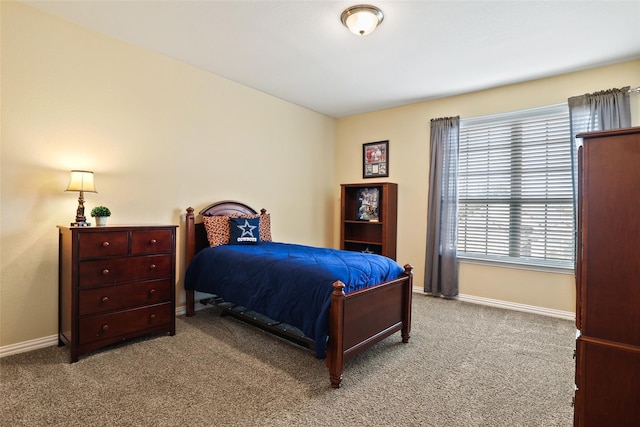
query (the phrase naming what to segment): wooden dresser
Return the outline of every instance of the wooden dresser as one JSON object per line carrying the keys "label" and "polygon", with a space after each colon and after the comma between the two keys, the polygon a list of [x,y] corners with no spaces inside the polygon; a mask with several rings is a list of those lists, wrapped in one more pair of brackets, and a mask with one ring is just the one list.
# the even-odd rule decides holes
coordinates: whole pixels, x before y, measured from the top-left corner
{"label": "wooden dresser", "polygon": [[640,127],[577,135],[584,140],[579,156],[578,241],[576,279],[576,325],[580,332],[576,347],[576,384],[574,426],[612,426],[619,427],[640,425]]}
{"label": "wooden dresser", "polygon": [[175,335],[175,263],[176,225],[158,226],[59,227],[59,345],[68,345],[70,349],[70,362],[76,362],[80,355],[123,340],[150,334],[165,333]]}

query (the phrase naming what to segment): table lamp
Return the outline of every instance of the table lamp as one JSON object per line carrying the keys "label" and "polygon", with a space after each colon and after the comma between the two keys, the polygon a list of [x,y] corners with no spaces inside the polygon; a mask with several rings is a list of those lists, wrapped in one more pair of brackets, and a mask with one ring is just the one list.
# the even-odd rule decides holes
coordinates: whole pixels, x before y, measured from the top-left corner
{"label": "table lamp", "polygon": [[96,193],[93,177],[93,171],[71,170],[71,178],[67,188],[65,191],[79,191],[78,206],[76,214],[76,220],[69,225],[73,226],[90,226],[91,224],[87,222],[84,213],[84,192],[91,192]]}

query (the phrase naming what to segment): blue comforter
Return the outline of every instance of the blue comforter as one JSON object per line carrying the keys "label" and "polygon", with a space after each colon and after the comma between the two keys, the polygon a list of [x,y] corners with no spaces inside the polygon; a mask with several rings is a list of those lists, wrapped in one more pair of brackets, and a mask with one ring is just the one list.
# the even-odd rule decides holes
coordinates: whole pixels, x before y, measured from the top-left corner
{"label": "blue comforter", "polygon": [[308,337],[314,340],[316,355],[320,358],[325,356],[328,331],[328,313],[333,284],[337,279],[344,283],[346,293],[400,277],[405,270],[394,261],[383,256],[340,250],[272,242],[264,242],[256,245],[225,245],[204,249],[197,254],[188,267],[185,278],[185,289],[218,295],[228,302],[243,306],[277,321],[297,327]]}

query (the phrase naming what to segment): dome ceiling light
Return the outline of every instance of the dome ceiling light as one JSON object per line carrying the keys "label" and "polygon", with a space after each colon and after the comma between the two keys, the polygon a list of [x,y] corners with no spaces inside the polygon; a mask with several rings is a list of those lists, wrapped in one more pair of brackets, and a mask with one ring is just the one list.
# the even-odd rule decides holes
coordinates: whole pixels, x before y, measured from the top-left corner
{"label": "dome ceiling light", "polygon": [[366,35],[370,33],[383,21],[384,15],[380,9],[371,5],[355,5],[344,10],[341,15],[341,21],[351,32],[357,35]]}

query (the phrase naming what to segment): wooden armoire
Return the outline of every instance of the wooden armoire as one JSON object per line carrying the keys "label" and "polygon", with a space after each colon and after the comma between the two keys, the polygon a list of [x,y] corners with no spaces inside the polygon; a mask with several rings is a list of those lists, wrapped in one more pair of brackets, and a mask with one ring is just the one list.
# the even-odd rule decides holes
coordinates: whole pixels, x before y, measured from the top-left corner
{"label": "wooden armoire", "polygon": [[578,135],[584,141],[579,153],[577,262],[576,269],[576,325],[579,332],[576,344],[576,361],[574,426],[612,426],[619,427],[640,425],[640,127],[622,129],[587,133]]}

